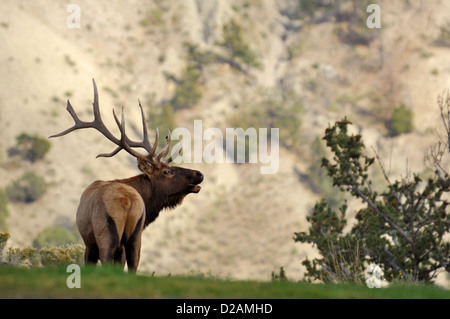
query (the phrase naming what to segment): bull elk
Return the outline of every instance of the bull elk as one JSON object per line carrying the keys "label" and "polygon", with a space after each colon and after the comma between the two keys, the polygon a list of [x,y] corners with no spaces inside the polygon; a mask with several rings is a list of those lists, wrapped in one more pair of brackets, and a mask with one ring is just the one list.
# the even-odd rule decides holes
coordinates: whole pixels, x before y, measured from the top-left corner
{"label": "bull elk", "polygon": [[[60,137],[78,129],[93,128],[100,132],[109,140],[118,146],[112,153],[100,154],[96,157],[112,157],[122,150],[126,151],[137,159],[137,165],[142,174],[130,178],[110,181],[95,181],[82,193],[76,216],[77,227],[85,244],[85,264],[91,263],[96,264],[100,258],[101,264],[110,263],[119,263],[124,267],[126,263],[130,271],[136,272],[140,259],[141,239],[142,231],[157,218],[161,210],[165,208],[172,208],[180,204],[186,195],[199,192],[201,188],[198,184],[203,181],[203,174],[198,171],[168,165],[181,153],[181,146],[166,161],[165,159],[169,152],[171,143],[170,130],[166,138],[168,142],[159,154],[155,155],[159,136],[159,132],[156,128],[156,136],[153,147],[149,141],[144,113],[140,101],[139,106],[141,111],[143,130],[143,136],[142,141],[134,141],[128,138],[125,131],[125,121],[123,108],[120,122],[113,109],[114,119],[120,131],[120,138],[115,137],[107,128],[103,122],[100,113],[97,86],[93,79],[94,96],[93,107],[94,120],[90,122],[80,121],[68,99],[67,104],[67,109],[76,124],[66,130],[50,137]],[[148,154],[139,153],[135,148],[143,148]]]}

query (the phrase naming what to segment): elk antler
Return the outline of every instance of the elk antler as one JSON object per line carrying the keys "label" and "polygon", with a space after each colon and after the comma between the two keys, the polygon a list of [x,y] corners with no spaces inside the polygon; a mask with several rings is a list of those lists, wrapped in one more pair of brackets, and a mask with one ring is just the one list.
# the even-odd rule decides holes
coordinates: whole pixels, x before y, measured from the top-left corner
{"label": "elk antler", "polygon": [[[116,138],[108,129],[103,122],[100,115],[98,93],[97,87],[94,79],[93,78],[94,95],[93,110],[94,116],[94,120],[90,122],[81,121],[71,105],[69,99],[67,102],[67,110],[70,114],[75,122],[73,126],[58,134],[50,136],[50,138],[63,136],[78,129],[90,128],[94,128],[103,134],[108,139],[118,146],[113,152],[100,154],[96,157],[111,157],[115,155],[123,149],[136,158],[143,160],[155,166],[159,165],[164,157],[166,157],[170,149],[171,140],[170,131],[168,133],[167,138],[167,144],[164,148],[158,155],[154,156],[157,147],[159,136],[159,130],[156,128],[156,135],[154,145],[152,146],[149,140],[143,109],[139,100],[139,105],[141,112],[143,131],[143,137],[142,141],[138,142],[132,140],[127,137],[125,131],[125,119],[123,107],[122,109],[121,122],[117,117],[113,108],[113,112],[114,118],[121,133],[120,139]],[[171,157],[164,162],[168,164],[174,160],[180,154],[182,147],[179,147]],[[135,150],[136,147],[143,148],[149,153],[146,155],[140,153]]]}

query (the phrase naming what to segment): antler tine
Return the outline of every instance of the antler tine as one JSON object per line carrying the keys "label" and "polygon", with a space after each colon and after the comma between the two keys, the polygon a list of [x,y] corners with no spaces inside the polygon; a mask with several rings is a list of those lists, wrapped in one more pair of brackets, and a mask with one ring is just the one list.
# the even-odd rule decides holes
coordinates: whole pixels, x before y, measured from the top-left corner
{"label": "antler tine", "polygon": [[115,150],[110,153],[102,153],[97,155],[96,158],[103,157],[112,157],[117,154],[117,153],[123,149],[123,148],[119,146]]}
{"label": "antler tine", "polygon": [[[138,103],[140,108],[142,120],[143,134],[143,147],[150,153],[148,154],[152,153],[153,149],[153,148],[149,141],[148,135],[146,122],[144,113],[143,108],[139,99],[138,98]],[[156,145],[155,143],[155,147],[156,149]]]}
{"label": "antler tine", "polygon": [[154,146],[148,156],[149,158],[153,158],[154,155],[156,151],[158,143],[159,137],[159,130],[157,127],[156,130]]}
{"label": "antler tine", "polygon": [[[135,151],[129,143],[129,139],[126,135],[125,130],[125,120],[124,109],[122,106],[121,118],[121,122],[119,122],[119,121],[113,108],[113,115],[116,122],[121,132],[121,137],[120,141],[121,145],[119,147],[123,148],[124,149],[129,153],[137,158],[144,160],[147,160],[147,156]],[[143,146],[143,143],[139,143],[133,142],[137,146]]]}
{"label": "antler tine", "polygon": [[69,113],[72,117],[75,123],[73,126],[68,129],[67,129],[60,133],[49,136],[49,138],[59,137],[67,134],[77,129],[82,128],[81,126],[88,127],[87,123],[80,120],[79,119],[72,106],[71,105],[69,100],[67,100],[67,106],[66,108]]}
{"label": "antler tine", "polygon": [[[96,156],[96,158],[101,157],[111,157],[115,155],[123,149],[123,148],[120,144],[115,150],[110,153],[103,153]],[[122,131],[121,125],[117,118],[117,117],[113,108],[113,115],[117,125],[118,125],[120,131]]]}
{"label": "antler tine", "polygon": [[[103,122],[100,111],[99,106],[98,90],[94,78],[93,80],[94,96],[93,109],[94,117],[94,121],[91,122],[92,125],[86,127],[91,127],[96,129],[100,132],[108,139],[114,143],[118,145],[119,145],[119,141],[107,128]],[[120,151],[119,149],[117,152]]]}
{"label": "antler tine", "polygon": [[94,79],[93,79],[94,97],[93,108],[94,118],[94,122],[98,120],[99,121],[101,121],[101,116],[99,108],[98,91],[96,84]]}
{"label": "antler tine", "polygon": [[[137,142],[132,140],[125,135],[125,129],[123,132],[123,141],[130,150],[132,146],[133,147],[140,147],[145,149],[149,154],[145,156],[145,155],[140,154],[140,158],[145,160],[155,165],[158,163],[154,160],[153,156],[156,151],[158,143],[159,135],[159,131],[156,127],[156,135],[154,145],[152,146],[149,140],[147,127],[146,124],[145,116],[142,105],[138,99],[141,114],[143,131],[143,137],[141,142]],[[118,120],[113,109],[114,118],[115,116],[116,123],[121,131],[122,133],[122,129],[121,127],[125,124],[121,124]],[[123,114],[123,108],[122,111]]]}
{"label": "antler tine", "polygon": [[156,157],[156,159],[158,162],[167,155],[170,149],[171,139],[171,135],[169,130],[166,138],[167,142],[166,146],[163,149]]}
{"label": "antler tine", "polygon": [[182,142],[182,138],[181,137],[179,144],[180,145],[178,149],[177,148],[175,152],[173,152],[173,155],[168,158],[166,162],[168,164],[169,164],[178,157],[181,153],[183,146]]}
{"label": "antler tine", "polygon": [[78,129],[89,128],[95,128],[111,141],[117,145],[120,141],[112,135],[110,131],[106,127],[102,121],[99,109],[98,92],[96,84],[93,78],[94,95],[93,110],[94,116],[94,120],[90,122],[82,121],[79,119],[76,113],[71,105],[69,99],[67,102],[67,110],[72,117],[75,123],[72,127],[58,134],[50,136],[50,138],[63,136],[69,133]]}
{"label": "antler tine", "polygon": [[[137,158],[150,163],[155,166],[159,164],[159,160],[153,159],[153,153],[155,152],[159,134],[157,129],[156,142],[149,155],[144,155],[140,153],[133,149],[129,142],[127,142],[131,140],[126,136],[125,127],[125,121],[124,108],[122,107],[121,121],[120,122],[113,108],[113,115],[117,125],[121,133],[120,146],[110,154],[102,154],[108,157],[114,155],[123,148],[130,154]],[[150,145],[147,134],[145,128],[144,133],[144,140],[140,143],[135,142],[131,141],[135,147],[143,147],[148,150],[145,145],[145,141]],[[145,118],[144,121],[145,124]]]}

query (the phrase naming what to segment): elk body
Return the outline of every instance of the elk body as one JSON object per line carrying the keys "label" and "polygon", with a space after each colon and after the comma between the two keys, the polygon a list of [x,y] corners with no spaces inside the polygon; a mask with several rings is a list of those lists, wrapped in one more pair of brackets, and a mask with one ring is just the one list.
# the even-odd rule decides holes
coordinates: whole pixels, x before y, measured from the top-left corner
{"label": "elk body", "polygon": [[[51,137],[62,136],[75,130],[86,128],[93,128],[99,131],[108,139],[118,146],[113,152],[106,154],[100,154],[96,157],[112,157],[123,149],[136,158],[138,167],[142,174],[130,178],[110,181],[94,181],[82,194],[76,216],[76,221],[78,229],[86,247],[85,254],[85,263],[97,263],[99,259],[102,264],[109,263],[119,263],[123,266],[127,264],[129,270],[136,271],[139,263],[142,230],[157,218],[161,210],[165,208],[172,208],[180,204],[186,195],[199,192],[201,188],[198,184],[203,181],[203,174],[198,171],[168,165],[181,153],[181,147],[177,150],[167,160],[163,159],[169,154],[171,140],[169,131],[167,138],[167,144],[159,154],[155,155],[159,136],[158,128],[156,131],[156,136],[153,147],[149,141],[143,109],[140,103],[143,128],[143,139],[139,142],[130,140],[125,133],[125,122],[123,110],[120,122],[113,109],[115,121],[121,132],[120,138],[116,138],[105,126],[100,116],[97,87],[93,79],[94,93],[94,99],[93,106],[94,120],[90,122],[80,121],[69,101],[67,101],[67,109],[76,123],[72,127]],[[142,154],[134,149],[143,148],[148,154]]]}

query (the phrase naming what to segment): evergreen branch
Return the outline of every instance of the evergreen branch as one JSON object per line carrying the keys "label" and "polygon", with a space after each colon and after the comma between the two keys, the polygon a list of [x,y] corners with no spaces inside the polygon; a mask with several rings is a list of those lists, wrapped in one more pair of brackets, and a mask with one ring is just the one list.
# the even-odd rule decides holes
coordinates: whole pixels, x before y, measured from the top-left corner
{"label": "evergreen branch", "polygon": [[347,172],[347,173],[351,178],[354,183],[353,185],[350,185],[353,191],[374,210],[377,214],[383,218],[385,222],[386,222],[397,231],[413,246],[415,246],[413,242],[406,232],[400,227],[389,219],[378,207],[375,203],[370,200],[356,185],[356,180],[352,172],[348,171]]}

